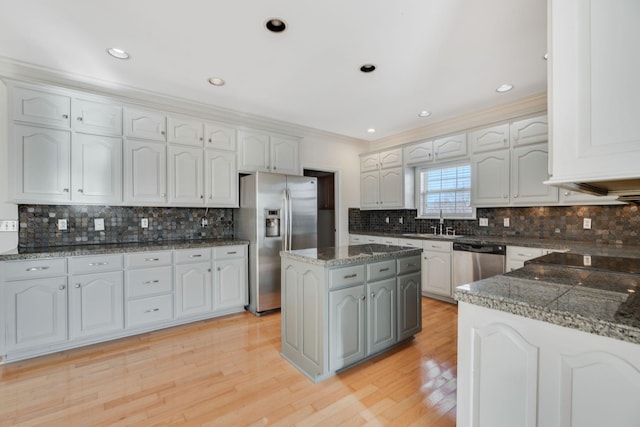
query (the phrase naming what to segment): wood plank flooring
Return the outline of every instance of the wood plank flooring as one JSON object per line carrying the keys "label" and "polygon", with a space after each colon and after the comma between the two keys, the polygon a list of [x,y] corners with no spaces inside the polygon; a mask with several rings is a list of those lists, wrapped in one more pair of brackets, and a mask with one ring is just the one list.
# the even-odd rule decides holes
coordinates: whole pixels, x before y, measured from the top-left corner
{"label": "wood plank flooring", "polygon": [[0,426],[149,426],[153,425],[208,426],[354,426],[358,425],[437,426],[455,426],[456,394],[457,306],[423,297],[423,331],[411,342],[318,384],[313,384],[280,356],[280,313],[258,318],[245,313],[204,321],[7,365],[0,367]]}

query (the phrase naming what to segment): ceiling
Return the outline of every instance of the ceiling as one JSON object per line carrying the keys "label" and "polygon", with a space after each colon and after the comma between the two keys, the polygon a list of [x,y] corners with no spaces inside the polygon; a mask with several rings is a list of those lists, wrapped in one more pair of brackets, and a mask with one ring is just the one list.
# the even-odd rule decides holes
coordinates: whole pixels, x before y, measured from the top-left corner
{"label": "ceiling", "polygon": [[[163,94],[370,141],[417,128],[453,117],[502,104],[546,91],[546,0],[235,0],[83,0],[0,0],[0,56],[12,60]],[[284,19],[288,28],[283,33],[270,33],[264,23],[274,17]],[[108,47],[122,48],[132,55],[130,60],[117,60],[105,54]],[[514,84],[513,91],[498,94],[495,89],[503,83]],[[209,84],[208,77],[220,77],[227,83],[218,88]],[[378,69],[366,75],[359,70],[364,63],[374,64]],[[433,112],[429,118],[417,117],[421,110]]]}

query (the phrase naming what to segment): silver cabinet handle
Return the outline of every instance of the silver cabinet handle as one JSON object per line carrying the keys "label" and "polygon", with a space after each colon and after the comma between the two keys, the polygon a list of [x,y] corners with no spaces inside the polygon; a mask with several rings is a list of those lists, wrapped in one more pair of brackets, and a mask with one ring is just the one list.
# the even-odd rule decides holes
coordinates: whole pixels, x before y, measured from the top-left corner
{"label": "silver cabinet handle", "polygon": [[238,253],[236,252],[238,251],[236,251],[231,251],[226,253],[229,255]]}
{"label": "silver cabinet handle", "polygon": [[75,288],[80,288],[81,286],[80,282],[79,284],[78,282],[76,285],[75,283]]}
{"label": "silver cabinet handle", "polygon": [[355,274],[346,275],[342,277],[345,279],[347,279],[357,277],[357,274],[354,273]]}
{"label": "silver cabinet handle", "polygon": [[49,269],[49,266],[43,266],[41,267],[35,267],[27,268],[26,270],[27,272],[36,271],[40,271]]}
{"label": "silver cabinet handle", "polygon": [[144,281],[143,284],[155,284],[160,282],[160,280],[155,279],[153,280]]}
{"label": "silver cabinet handle", "polygon": [[145,261],[153,262],[158,261],[159,261],[159,258],[146,258]]}
{"label": "silver cabinet handle", "polygon": [[66,289],[66,285],[60,285],[59,288],[59,290],[63,290]]}
{"label": "silver cabinet handle", "polygon": [[410,263],[406,265],[408,266],[406,267],[415,267],[416,265],[417,264]]}
{"label": "silver cabinet handle", "polygon": [[379,270],[379,272],[383,272],[388,271],[391,269],[387,267],[388,268],[383,268]]}
{"label": "silver cabinet handle", "polygon": [[194,254],[189,256],[191,257],[189,258],[197,258],[202,257],[202,254]]}
{"label": "silver cabinet handle", "polygon": [[159,308],[155,308],[151,309],[145,310],[145,314],[146,313],[156,312],[160,310]]}
{"label": "silver cabinet handle", "polygon": [[90,263],[89,266],[102,266],[110,264],[107,262],[97,262],[95,263]]}

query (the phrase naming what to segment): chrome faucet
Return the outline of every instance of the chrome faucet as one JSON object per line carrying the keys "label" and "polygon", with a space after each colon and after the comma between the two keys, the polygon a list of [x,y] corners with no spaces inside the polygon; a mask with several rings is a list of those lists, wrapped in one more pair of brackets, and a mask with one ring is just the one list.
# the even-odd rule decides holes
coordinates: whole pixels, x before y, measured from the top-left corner
{"label": "chrome faucet", "polygon": [[432,226],[430,227],[433,231],[433,235],[436,236],[436,232],[437,228],[436,226]]}

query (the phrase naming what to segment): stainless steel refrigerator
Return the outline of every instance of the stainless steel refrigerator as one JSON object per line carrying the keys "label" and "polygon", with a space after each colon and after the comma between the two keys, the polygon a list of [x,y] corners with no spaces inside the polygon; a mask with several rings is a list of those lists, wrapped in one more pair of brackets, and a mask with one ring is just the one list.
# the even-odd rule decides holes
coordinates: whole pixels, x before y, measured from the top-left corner
{"label": "stainless steel refrigerator", "polygon": [[258,315],[280,308],[281,304],[280,283],[281,263],[279,251],[317,247],[317,178],[258,172],[254,175],[243,176],[240,180],[240,207],[236,225],[236,236],[250,241],[249,248],[249,301],[248,310]]}

